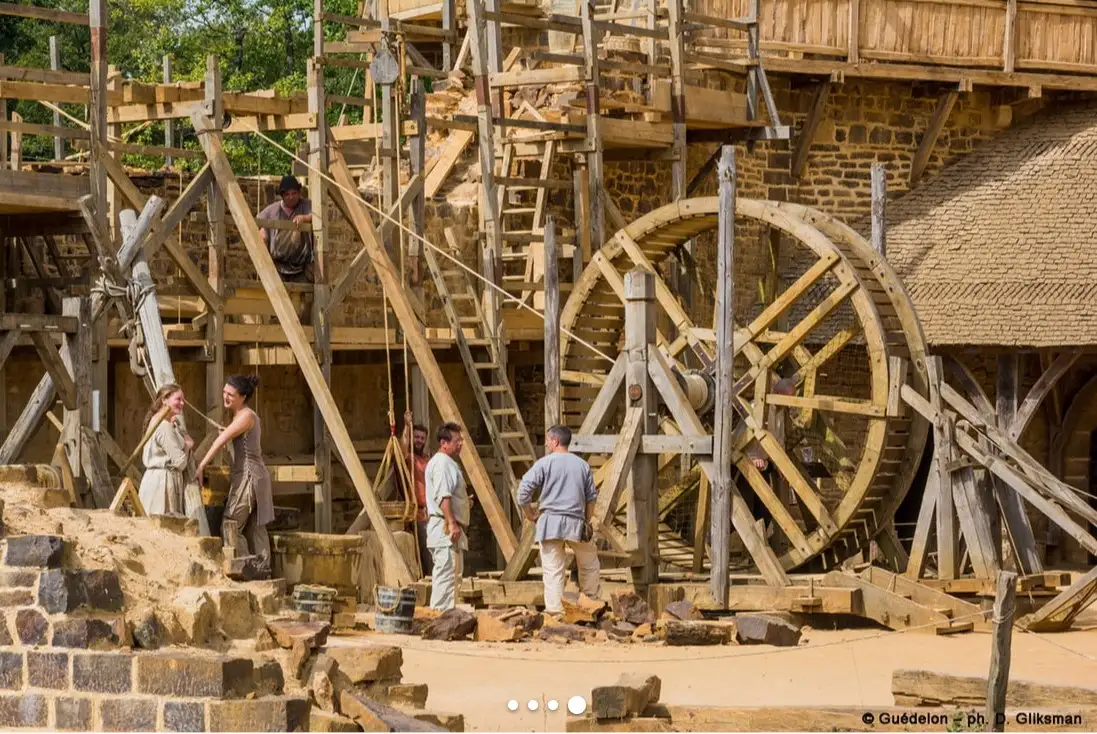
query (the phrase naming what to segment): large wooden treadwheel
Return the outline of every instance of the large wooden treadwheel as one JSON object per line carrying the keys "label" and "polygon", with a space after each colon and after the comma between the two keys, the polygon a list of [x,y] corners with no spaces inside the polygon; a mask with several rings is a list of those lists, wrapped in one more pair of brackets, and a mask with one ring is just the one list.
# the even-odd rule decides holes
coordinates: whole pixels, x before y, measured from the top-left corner
{"label": "large wooden treadwheel", "polygon": [[[830,568],[866,547],[883,525],[890,521],[913,479],[927,437],[927,422],[908,411],[888,411],[889,357],[900,357],[912,366],[906,380],[925,394],[924,337],[901,281],[866,241],[842,222],[806,206],[738,198],[736,202],[736,261],[752,248],[762,252],[772,231],[796,250],[781,253],[784,287],[766,297],[736,295],[737,485],[757,511],[770,514],[770,544],[787,570]],[[564,422],[577,429],[612,364],[579,341],[580,338],[609,357],[616,357],[624,339],[624,274],[638,266],[659,272],[676,263],[675,252],[685,241],[694,240],[698,262],[715,261],[700,253],[713,239],[703,235],[717,228],[716,197],[689,199],[654,210],[621,230],[591,259],[560,315]],[[715,354],[710,298],[707,318],[695,318],[712,284],[702,284],[693,317],[657,277],[660,349],[680,371],[703,375]],[[682,493],[682,477],[689,477],[693,461],[687,456],[661,456],[661,505],[669,506]],[[661,541],[692,545],[661,524]],[[677,431],[670,417],[662,419],[666,432]],[[708,427],[712,413],[699,412]]]}

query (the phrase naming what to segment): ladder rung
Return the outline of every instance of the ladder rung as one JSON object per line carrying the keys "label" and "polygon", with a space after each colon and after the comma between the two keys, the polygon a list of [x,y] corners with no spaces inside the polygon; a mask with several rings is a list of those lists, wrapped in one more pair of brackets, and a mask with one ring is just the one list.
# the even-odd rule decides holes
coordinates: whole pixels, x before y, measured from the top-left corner
{"label": "ladder rung", "polygon": [[521,432],[504,432],[500,434],[500,438],[507,439],[516,439],[524,437],[525,434]]}
{"label": "ladder rung", "polygon": [[479,363],[474,363],[473,365],[475,369],[493,369],[497,368],[497,364],[493,362],[483,362]]}
{"label": "ladder rung", "polygon": [[531,214],[536,212],[536,207],[515,207],[517,208],[504,209],[501,214],[508,215]]}
{"label": "ladder rung", "polygon": [[463,271],[451,270],[442,271],[442,277],[463,277],[464,275]]}
{"label": "ladder rung", "polygon": [[508,390],[508,386],[502,385],[488,385],[483,387],[484,393],[495,393],[504,392]]}
{"label": "ladder rung", "polygon": [[478,324],[482,322],[478,317],[462,316],[458,316],[458,322],[464,324]]}
{"label": "ladder rung", "polygon": [[506,408],[502,409],[492,409],[490,414],[497,416],[513,415],[517,415],[517,410],[512,408]]}
{"label": "ladder rung", "polygon": [[451,299],[471,300],[475,300],[475,297],[473,295],[466,292],[467,293],[451,293]]}
{"label": "ladder rung", "polygon": [[530,462],[535,460],[535,456],[531,455],[522,454],[518,455],[510,456],[506,459],[511,463],[526,462]]}

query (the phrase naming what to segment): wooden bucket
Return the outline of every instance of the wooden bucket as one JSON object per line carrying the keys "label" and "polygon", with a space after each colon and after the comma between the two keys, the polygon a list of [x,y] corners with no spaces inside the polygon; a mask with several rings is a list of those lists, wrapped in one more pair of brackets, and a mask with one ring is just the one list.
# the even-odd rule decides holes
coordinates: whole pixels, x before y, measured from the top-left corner
{"label": "wooden bucket", "polygon": [[303,584],[332,587],[342,595],[356,596],[364,543],[360,535],[343,535],[296,532],[271,534],[272,564],[274,576],[284,578],[288,587]]}

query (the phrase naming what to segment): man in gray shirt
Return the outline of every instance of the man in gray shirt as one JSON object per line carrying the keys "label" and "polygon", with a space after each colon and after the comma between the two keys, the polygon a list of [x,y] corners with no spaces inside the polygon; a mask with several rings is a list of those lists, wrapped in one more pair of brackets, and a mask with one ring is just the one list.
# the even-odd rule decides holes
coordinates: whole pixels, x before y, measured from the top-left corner
{"label": "man in gray shirt", "polygon": [[[289,282],[313,282],[308,268],[313,259],[314,244],[311,229],[301,230],[262,227],[261,236],[267,246],[275,266],[283,280]],[[294,176],[284,176],[277,190],[280,200],[271,204],[260,212],[257,218],[261,220],[290,222],[300,225],[309,225],[312,221],[311,201],[302,197],[300,184]]]}
{"label": "man in gray shirt", "polygon": [[[597,551],[592,538],[587,535],[597,496],[590,466],[586,461],[570,453],[571,429],[558,424],[547,431],[545,441],[546,453],[522,478],[518,492],[518,502],[526,519],[536,522],[536,540],[540,545],[546,614],[563,614],[562,598],[566,577],[566,562],[565,547],[571,547],[579,569],[579,582],[582,593],[595,600],[600,596],[600,566]],[[532,507],[534,492],[540,490],[538,509]]]}

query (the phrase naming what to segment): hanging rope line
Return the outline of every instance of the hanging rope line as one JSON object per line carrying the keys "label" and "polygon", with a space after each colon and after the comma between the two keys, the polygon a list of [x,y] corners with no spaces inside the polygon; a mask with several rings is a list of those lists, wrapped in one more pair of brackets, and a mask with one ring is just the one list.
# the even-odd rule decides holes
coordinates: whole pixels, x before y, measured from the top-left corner
{"label": "hanging rope line", "polygon": [[[326,173],[313,166],[259,130],[257,126],[245,123],[251,130],[292,159],[300,163],[316,173],[342,191],[354,197],[356,201],[386,220],[392,222],[395,226],[456,265],[468,274],[500,294],[506,300],[544,320],[544,314],[508,292],[431,242],[423,236],[406,227],[403,223],[362,198],[358,192],[345,187]],[[614,359],[583,338],[560,326],[560,331],[608,362],[615,363]]]}

